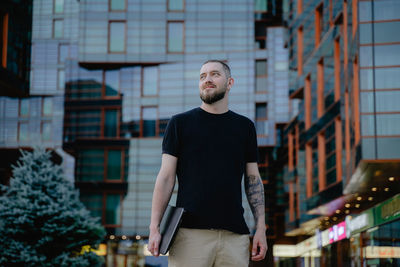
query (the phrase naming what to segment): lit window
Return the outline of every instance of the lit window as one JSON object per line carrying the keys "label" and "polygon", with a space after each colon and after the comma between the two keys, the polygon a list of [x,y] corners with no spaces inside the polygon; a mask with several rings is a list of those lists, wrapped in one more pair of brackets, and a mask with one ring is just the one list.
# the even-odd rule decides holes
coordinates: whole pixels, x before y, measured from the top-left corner
{"label": "lit window", "polygon": [[51,97],[46,97],[44,98],[43,98],[42,115],[46,116],[50,116],[52,114],[53,108],[53,102]]}
{"label": "lit window", "polygon": [[47,141],[51,140],[51,123],[49,122],[43,122],[42,125],[42,139],[43,141]]}
{"label": "lit window", "polygon": [[65,71],[63,70],[58,70],[58,89],[60,90],[64,90],[65,86]]}
{"label": "lit window", "polygon": [[127,0],[110,0],[110,10],[113,11],[121,11],[125,10],[125,1]]}
{"label": "lit window", "polygon": [[168,52],[173,53],[178,53],[183,52],[184,48],[183,42],[184,32],[184,27],[183,22],[169,22],[168,25]]}
{"label": "lit window", "polygon": [[121,211],[120,213],[121,208],[120,204],[121,196],[118,194],[107,194],[106,199],[106,209],[105,224],[119,225],[120,223]]}
{"label": "lit window", "polygon": [[117,96],[119,92],[119,72],[118,70],[115,70],[111,71],[106,71],[105,74],[105,96]]}
{"label": "lit window", "polygon": [[59,19],[55,19],[53,22],[53,38],[62,38],[63,36],[63,20]]}
{"label": "lit window", "polygon": [[29,114],[29,99],[27,98],[25,98],[20,100],[20,116],[28,116]]}
{"label": "lit window", "polygon": [[171,11],[183,11],[184,9],[184,1],[182,0],[169,0],[168,3],[168,10]]}
{"label": "lit window", "polygon": [[146,67],[144,68],[143,69],[143,82],[142,87],[143,85],[142,94],[143,96],[156,95],[157,95],[158,89],[158,67]]}
{"label": "lit window", "polygon": [[110,22],[109,27],[109,51],[112,52],[116,52],[116,53],[125,51],[125,22]]}
{"label": "lit window", "polygon": [[29,127],[28,123],[20,123],[19,126],[19,134],[18,132],[19,141],[28,141],[29,139]]}
{"label": "lit window", "polygon": [[64,11],[64,0],[54,0],[54,13],[63,13]]}

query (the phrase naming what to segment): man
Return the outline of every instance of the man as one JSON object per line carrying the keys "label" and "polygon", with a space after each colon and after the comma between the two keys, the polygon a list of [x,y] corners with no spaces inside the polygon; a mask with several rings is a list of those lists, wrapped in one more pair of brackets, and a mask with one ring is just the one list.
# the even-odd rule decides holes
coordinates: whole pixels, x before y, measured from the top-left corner
{"label": "man", "polygon": [[243,217],[241,189],[241,180],[245,172],[245,191],[256,222],[256,230],[253,240],[251,260],[258,261],[264,259],[267,248],[265,229],[264,191],[257,164],[257,142],[254,124],[247,118],[228,110],[228,94],[234,83],[229,66],[219,60],[208,60],[201,66],[199,86],[202,103],[200,107],[172,117],[167,127],[162,146],[163,153],[161,167],[155,185],[153,196],[149,243],[149,251],[155,256],[159,255],[160,234],[159,225],[174,188],[176,176],[178,180],[177,206],[184,207],[186,211],[179,231],[169,253],[169,266],[187,267],[210,266],[249,266],[249,231]]}

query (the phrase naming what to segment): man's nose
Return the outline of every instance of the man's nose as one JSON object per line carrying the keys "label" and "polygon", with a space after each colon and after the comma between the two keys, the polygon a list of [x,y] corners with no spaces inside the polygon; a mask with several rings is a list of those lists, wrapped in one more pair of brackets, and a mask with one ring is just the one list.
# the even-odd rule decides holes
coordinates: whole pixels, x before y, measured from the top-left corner
{"label": "man's nose", "polygon": [[212,82],[211,75],[207,75],[205,78],[205,82]]}

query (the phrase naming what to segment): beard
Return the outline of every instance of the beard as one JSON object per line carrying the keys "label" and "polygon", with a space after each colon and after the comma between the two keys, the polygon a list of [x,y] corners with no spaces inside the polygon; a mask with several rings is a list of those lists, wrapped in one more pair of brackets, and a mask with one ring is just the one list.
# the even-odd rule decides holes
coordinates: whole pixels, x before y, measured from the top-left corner
{"label": "beard", "polygon": [[227,90],[227,83],[222,89],[221,91],[217,91],[210,94],[204,93],[202,90],[200,93],[200,97],[203,102],[207,104],[212,104],[224,98],[225,95]]}

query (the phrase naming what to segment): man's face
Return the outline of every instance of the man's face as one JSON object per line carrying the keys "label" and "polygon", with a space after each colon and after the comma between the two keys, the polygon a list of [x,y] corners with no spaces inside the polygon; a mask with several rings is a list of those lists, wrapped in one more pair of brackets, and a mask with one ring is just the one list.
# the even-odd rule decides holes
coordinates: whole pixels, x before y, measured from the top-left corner
{"label": "man's face", "polygon": [[208,104],[212,104],[224,98],[226,93],[231,87],[231,78],[228,78],[225,73],[223,67],[220,63],[216,62],[210,62],[203,65],[200,71],[199,87],[200,91],[200,97],[202,101]]}

